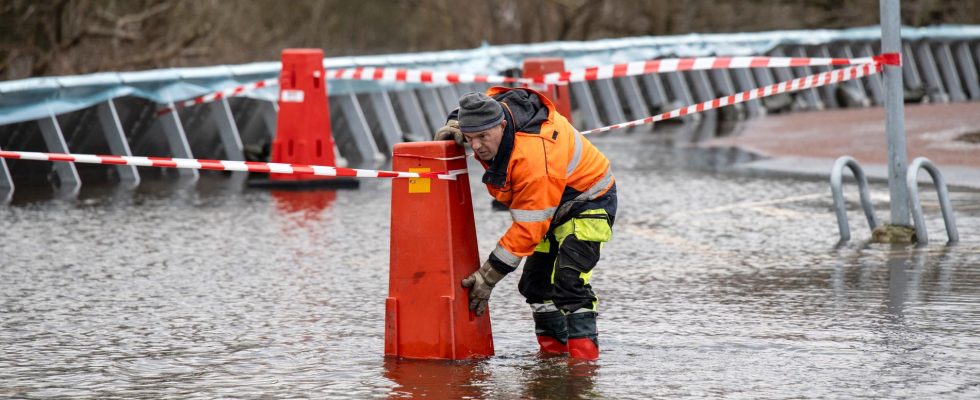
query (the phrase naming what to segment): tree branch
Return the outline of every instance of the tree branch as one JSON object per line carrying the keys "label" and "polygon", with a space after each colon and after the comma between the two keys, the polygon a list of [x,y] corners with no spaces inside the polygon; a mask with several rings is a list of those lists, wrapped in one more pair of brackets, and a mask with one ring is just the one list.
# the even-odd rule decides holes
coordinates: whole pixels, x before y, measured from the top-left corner
{"label": "tree branch", "polygon": [[173,2],[163,2],[147,10],[140,13],[124,15],[117,20],[116,23],[118,27],[122,27],[128,25],[141,22],[166,11],[173,6]]}
{"label": "tree branch", "polygon": [[87,27],[84,32],[85,35],[120,39],[128,41],[134,41],[139,39],[143,36],[137,33],[125,31],[119,28],[114,29],[102,27]]}
{"label": "tree branch", "polygon": [[199,30],[183,40],[173,43],[159,51],[147,51],[142,55],[125,60],[119,63],[120,66],[127,67],[138,66],[147,64],[154,65],[158,65],[162,61],[172,59],[177,56],[182,54],[185,49],[205,36],[207,32]]}

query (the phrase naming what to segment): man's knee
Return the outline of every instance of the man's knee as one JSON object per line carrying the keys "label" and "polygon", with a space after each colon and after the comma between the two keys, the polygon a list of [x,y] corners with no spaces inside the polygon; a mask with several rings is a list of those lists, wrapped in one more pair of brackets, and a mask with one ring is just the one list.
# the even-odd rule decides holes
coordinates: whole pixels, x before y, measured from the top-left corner
{"label": "man's knee", "polygon": [[574,234],[568,236],[563,242],[558,254],[557,261],[556,282],[559,274],[564,279],[570,279],[576,277],[582,280],[583,285],[589,284],[592,271],[598,262],[600,257],[601,243],[592,241],[582,241]]}
{"label": "man's knee", "polygon": [[590,283],[594,269],[598,261],[601,244],[597,242],[580,241],[575,235],[570,235],[565,239],[558,256],[554,273],[555,297],[555,302],[563,311],[572,312],[584,308],[595,311],[598,299],[592,290]]}
{"label": "man's knee", "polygon": [[546,300],[550,300],[553,295],[553,290],[551,280],[551,273],[554,263],[554,258],[547,253],[539,253],[537,252],[526,259],[521,277],[518,283],[518,291],[531,303],[540,303]]}
{"label": "man's knee", "polygon": [[551,285],[546,282],[543,283],[539,281],[527,280],[522,278],[518,284],[518,289],[521,295],[526,298],[529,303],[541,303],[547,300],[550,300],[553,294],[551,289]]}
{"label": "man's knee", "polygon": [[558,308],[568,313],[570,313],[583,308],[595,311],[598,303],[598,299],[591,287],[587,282],[589,276],[571,268],[560,268],[556,273],[555,295],[554,302]]}

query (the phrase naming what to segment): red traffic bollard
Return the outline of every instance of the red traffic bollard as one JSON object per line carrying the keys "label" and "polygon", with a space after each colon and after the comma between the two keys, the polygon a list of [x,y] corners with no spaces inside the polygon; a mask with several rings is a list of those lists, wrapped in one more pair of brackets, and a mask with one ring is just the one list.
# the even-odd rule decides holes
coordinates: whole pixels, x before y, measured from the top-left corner
{"label": "red traffic bollard", "polygon": [[[276,133],[272,147],[271,162],[310,165],[336,166],[328,104],[327,87],[323,65],[323,51],[319,49],[285,49],[282,53],[282,68],[279,79],[280,89],[278,103],[279,108]],[[251,181],[249,185],[256,186],[291,188],[323,186],[334,187],[358,187],[358,180],[347,178],[329,178],[307,175],[276,174],[272,173],[267,181]]]}
{"label": "red traffic bollard", "polygon": [[[418,359],[443,359],[454,360],[488,357],[494,355],[489,312],[478,317],[468,309],[468,290],[461,286],[461,280],[480,267],[468,177],[463,173],[454,180],[421,178],[413,179],[396,179],[392,181],[389,293],[386,303],[385,334],[385,355]],[[396,143],[393,153],[393,169],[397,171],[420,172],[434,172],[466,169],[464,150],[451,141]]]}
{"label": "red traffic bollard", "polygon": [[[561,72],[565,72],[564,61],[560,58],[532,58],[524,60],[523,69],[523,77],[528,78],[536,78],[550,73]],[[539,91],[549,98],[555,105],[559,113],[566,117],[570,123],[572,123],[570,94],[568,85],[559,85],[549,84],[542,87],[532,88]]]}

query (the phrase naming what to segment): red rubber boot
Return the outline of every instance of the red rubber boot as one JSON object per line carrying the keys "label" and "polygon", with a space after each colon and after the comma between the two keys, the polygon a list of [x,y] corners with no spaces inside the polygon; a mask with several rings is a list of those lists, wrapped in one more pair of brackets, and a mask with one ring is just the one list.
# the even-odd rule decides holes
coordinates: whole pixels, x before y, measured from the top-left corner
{"label": "red rubber boot", "polygon": [[541,353],[558,355],[566,353],[569,351],[568,346],[557,339],[553,337],[547,336],[537,336],[537,340],[539,344]]}
{"label": "red rubber boot", "polygon": [[598,340],[598,334],[596,323],[597,313],[593,311],[581,310],[583,312],[576,312],[567,315],[567,324],[569,332],[568,349],[570,358],[584,360],[595,360],[599,357]]}
{"label": "red rubber boot", "polygon": [[585,360],[598,360],[599,352],[598,346],[589,338],[576,338],[574,339],[569,339],[567,346],[570,358]]}
{"label": "red rubber boot", "polygon": [[558,310],[547,312],[537,312],[533,313],[536,334],[541,353],[551,355],[559,355],[567,353],[568,349],[566,343],[568,335],[565,316]]}

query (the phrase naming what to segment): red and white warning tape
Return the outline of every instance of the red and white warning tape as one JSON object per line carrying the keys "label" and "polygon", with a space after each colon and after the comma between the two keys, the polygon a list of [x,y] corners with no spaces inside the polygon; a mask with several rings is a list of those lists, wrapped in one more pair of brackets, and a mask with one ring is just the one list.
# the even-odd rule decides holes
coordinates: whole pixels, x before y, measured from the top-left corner
{"label": "red and white warning tape", "polygon": [[[326,70],[326,79],[334,79],[433,84],[485,83],[496,84],[506,83],[521,84],[561,84],[657,73],[698,70],[749,68],[764,68],[818,66],[856,65],[878,63],[889,65],[900,65],[900,55],[896,53],[888,53],[880,55],[860,58],[763,57],[707,57],[662,59],[592,67],[564,72],[547,74],[536,78],[515,78],[503,76],[478,74],[376,67],[361,67]],[[173,107],[160,108],[157,112],[158,116],[193,105],[201,104],[232,96],[260,88],[278,84],[277,77],[241,85],[174,103]]]}
{"label": "red and white warning tape", "polygon": [[484,75],[465,73],[456,73],[450,72],[374,67],[357,67],[357,68],[326,70],[327,79],[361,80],[374,81],[438,84],[479,83],[530,83],[529,79],[490,75]]}
{"label": "red and white warning tape", "polygon": [[200,96],[187,100],[175,102],[172,107],[159,108],[156,115],[159,116],[194,105],[201,104],[240,94],[249,91],[270,86],[274,86],[278,84],[278,78],[271,78],[269,79],[248,83],[219,91]]}
{"label": "red and white warning tape", "polygon": [[537,84],[559,84],[569,82],[578,82],[649,74],[681,71],[748,68],[767,68],[821,66],[858,65],[878,63],[890,65],[900,65],[900,55],[896,53],[887,53],[877,56],[858,58],[819,58],[797,57],[709,57],[662,59],[592,67],[581,69],[548,74],[532,79]]}
{"label": "red and white warning tape", "polygon": [[0,158],[81,163],[173,168],[231,171],[321,176],[328,177],[389,178],[428,178],[448,180],[455,180],[457,175],[467,174],[465,169],[440,172],[405,172],[355,169],[325,166],[259,162],[252,162],[155,157],[51,153],[0,150]]}
{"label": "red and white warning tape", "polygon": [[[455,180],[457,175],[466,174],[466,169],[441,172],[407,172],[355,169],[325,166],[278,163],[155,157],[51,153],[0,150],[0,158],[99,164],[212,170],[307,175],[330,177],[395,178],[427,178]],[[738,93],[641,119],[581,132],[583,135],[648,124],[783,93],[792,92],[860,78],[881,72],[884,65],[898,65],[897,58],[890,60],[873,58],[871,63],[820,73]],[[228,93],[235,94],[245,90],[231,89],[215,96],[224,96]],[[449,160],[465,158],[470,154],[448,158],[435,158]],[[264,86],[269,80],[257,82]],[[197,105],[207,100],[195,101]]]}
{"label": "red and white warning tape", "polygon": [[536,78],[512,78],[503,76],[481,75],[440,71],[415,70],[373,67],[362,67],[347,69],[327,70],[326,75],[328,79],[362,80],[396,82],[448,84],[465,83],[512,83],[535,84],[558,84],[570,82],[579,82],[656,73],[697,70],[749,68],[766,68],[820,66],[858,65],[877,63],[899,65],[899,56],[896,52],[881,55],[858,58],[779,57],[707,57],[662,59],[592,67],[564,72],[547,74]]}
{"label": "red and white warning tape", "polygon": [[759,88],[685,107],[642,119],[613,125],[581,132],[584,135],[653,123],[726,106],[783,93],[818,87],[868,76],[881,72],[884,64],[878,63],[859,65],[812,75]]}
{"label": "red and white warning tape", "polygon": [[[529,79],[500,76],[436,71],[414,70],[389,68],[359,67],[358,68],[327,70],[326,75],[327,79],[359,80],[412,83],[433,84],[484,83],[496,84],[505,83],[530,83]],[[248,83],[175,103],[172,107],[164,107],[157,110],[157,116],[159,116],[191,106],[210,102],[260,88],[278,85],[278,78],[271,78],[265,80]]]}
{"label": "red and white warning tape", "polygon": [[396,153],[392,155],[395,157],[401,157],[421,159],[437,160],[444,161],[448,161],[461,159],[465,159],[468,157],[473,156],[473,153],[467,153],[459,156],[447,157],[437,157],[417,155],[405,154],[400,154]]}

